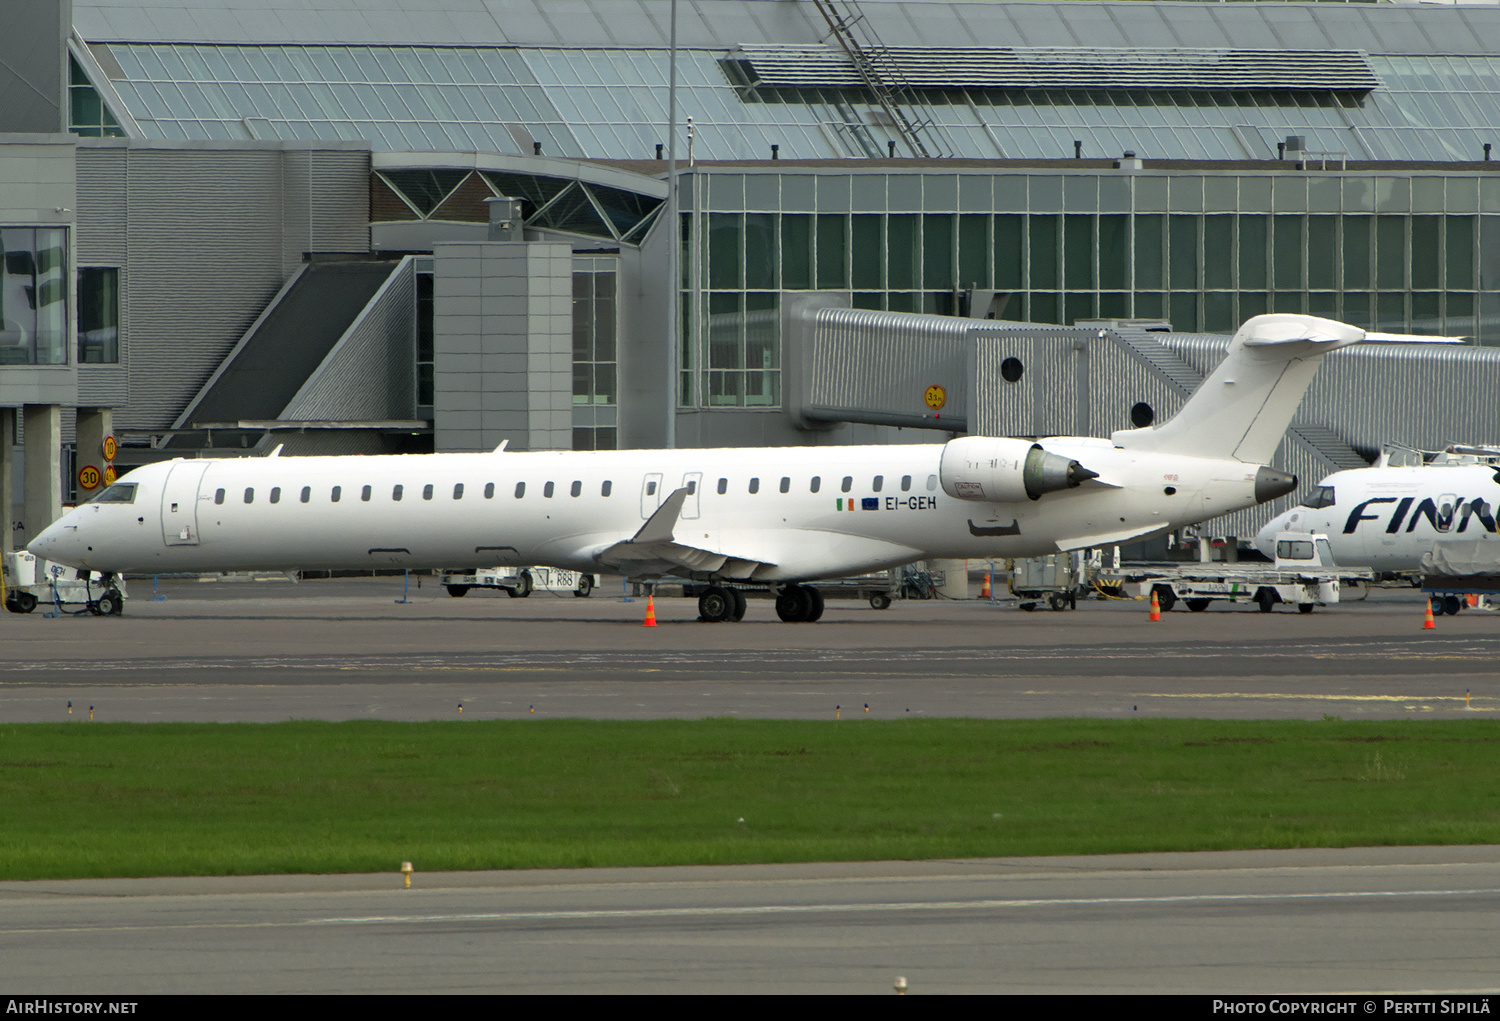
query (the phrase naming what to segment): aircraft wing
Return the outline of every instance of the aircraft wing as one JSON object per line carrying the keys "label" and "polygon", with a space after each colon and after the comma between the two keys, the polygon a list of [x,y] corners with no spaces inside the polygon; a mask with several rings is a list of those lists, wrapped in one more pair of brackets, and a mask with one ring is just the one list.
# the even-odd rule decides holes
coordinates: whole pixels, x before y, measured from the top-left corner
{"label": "aircraft wing", "polygon": [[1118,545],[1164,531],[1167,525],[1149,525],[1148,526],[1080,537],[1057,539],[1056,543],[1059,553],[1110,545]]}
{"label": "aircraft wing", "polygon": [[653,575],[678,572],[722,573],[729,577],[747,578],[760,566],[775,566],[773,561],[751,554],[748,550],[737,551],[709,548],[709,544],[695,545],[677,538],[676,533],[683,504],[690,492],[684,486],[670,494],[633,537],[607,547],[594,555],[600,563],[630,575]]}

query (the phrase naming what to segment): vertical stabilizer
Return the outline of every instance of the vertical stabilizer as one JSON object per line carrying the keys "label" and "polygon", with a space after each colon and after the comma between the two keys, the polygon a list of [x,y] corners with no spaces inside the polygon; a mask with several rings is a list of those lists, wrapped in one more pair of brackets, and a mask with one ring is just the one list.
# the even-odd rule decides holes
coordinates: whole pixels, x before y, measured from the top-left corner
{"label": "vertical stabilizer", "polygon": [[1331,320],[1296,314],[1272,314],[1254,317],[1244,323],[1231,342],[1224,359],[1175,416],[1158,426],[1113,432],[1111,439],[1117,446],[1128,449],[1217,458],[1233,458],[1249,464],[1269,464],[1325,354],[1365,339],[1364,330]]}

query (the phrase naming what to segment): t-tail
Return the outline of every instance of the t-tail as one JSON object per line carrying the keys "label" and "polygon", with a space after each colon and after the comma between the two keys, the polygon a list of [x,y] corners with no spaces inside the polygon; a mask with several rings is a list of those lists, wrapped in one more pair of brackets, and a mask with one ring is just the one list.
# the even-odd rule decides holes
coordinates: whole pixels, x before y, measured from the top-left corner
{"label": "t-tail", "polygon": [[1331,320],[1297,314],[1267,314],[1248,319],[1236,333],[1223,360],[1175,416],[1157,426],[1113,432],[1112,439],[1117,446],[1128,449],[1239,461],[1263,466],[1270,462],[1325,354],[1365,340],[1367,331]]}

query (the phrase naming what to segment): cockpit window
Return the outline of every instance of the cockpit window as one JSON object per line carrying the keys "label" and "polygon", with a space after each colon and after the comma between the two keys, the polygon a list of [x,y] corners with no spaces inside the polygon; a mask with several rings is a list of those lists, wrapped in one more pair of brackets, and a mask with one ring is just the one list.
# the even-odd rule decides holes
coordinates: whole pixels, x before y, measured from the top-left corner
{"label": "cockpit window", "polygon": [[133,503],[137,487],[135,483],[117,483],[110,486],[94,499],[95,503]]}
{"label": "cockpit window", "polygon": [[1304,508],[1316,509],[1335,505],[1335,491],[1333,486],[1319,486],[1314,491],[1303,503]]}

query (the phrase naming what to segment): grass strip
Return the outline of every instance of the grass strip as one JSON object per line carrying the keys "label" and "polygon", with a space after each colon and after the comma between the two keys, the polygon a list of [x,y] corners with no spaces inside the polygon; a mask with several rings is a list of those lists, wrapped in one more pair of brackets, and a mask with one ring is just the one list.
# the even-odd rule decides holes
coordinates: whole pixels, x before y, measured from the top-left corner
{"label": "grass strip", "polygon": [[404,859],[426,870],[897,859],[1215,849],[1497,842],[1500,831],[1500,723],[1484,721],[1308,722],[905,719],[885,722],[861,718],[836,722],[719,719],[645,722],[564,720],[241,724],[38,724],[0,725],[0,876],[6,879],[393,870]]}

